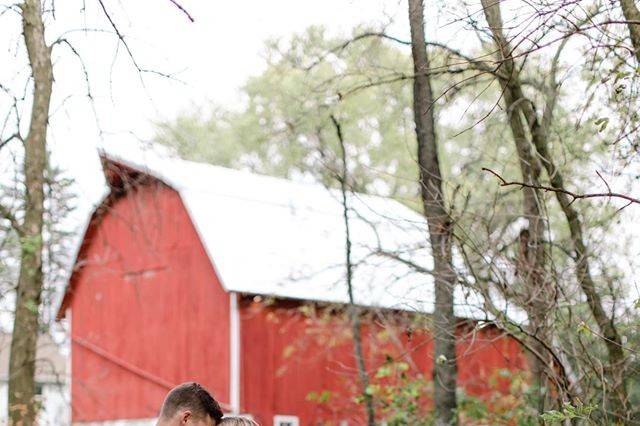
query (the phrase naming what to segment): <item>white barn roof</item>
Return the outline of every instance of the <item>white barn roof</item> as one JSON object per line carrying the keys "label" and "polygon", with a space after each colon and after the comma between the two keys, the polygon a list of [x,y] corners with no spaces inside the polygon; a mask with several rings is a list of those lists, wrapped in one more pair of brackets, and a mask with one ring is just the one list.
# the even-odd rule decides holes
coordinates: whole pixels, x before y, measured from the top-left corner
{"label": "white barn roof", "polygon": [[[345,278],[345,233],[340,192],[328,189],[318,184],[301,183],[149,153],[125,156],[103,153],[104,160],[121,164],[157,178],[178,192],[225,289],[234,292],[323,302],[348,303],[348,296]],[[388,253],[400,256],[426,270],[432,269],[426,222],[422,216],[395,200],[355,193],[349,195],[352,249],[354,296],[357,305],[433,313],[434,292],[432,276],[392,257]],[[466,318],[485,319],[480,298],[457,288],[455,315]]]}

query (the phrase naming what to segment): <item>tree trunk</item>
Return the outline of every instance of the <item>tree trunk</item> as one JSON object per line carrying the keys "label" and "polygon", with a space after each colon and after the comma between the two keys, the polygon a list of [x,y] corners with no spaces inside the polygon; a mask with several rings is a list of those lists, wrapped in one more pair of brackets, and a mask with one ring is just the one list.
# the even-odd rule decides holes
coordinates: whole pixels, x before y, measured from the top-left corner
{"label": "tree trunk", "polygon": [[9,365],[8,408],[11,424],[29,426],[35,424],[34,398],[35,394],[35,364],[37,339],[39,328],[39,309],[43,282],[42,265],[42,240],[44,197],[44,177],[46,166],[46,136],[53,79],[50,49],[45,42],[41,5],[39,0],[26,0],[21,6],[24,38],[27,50],[34,83],[33,103],[31,112],[29,133],[25,141],[24,172],[26,186],[25,199],[25,214],[21,228],[21,260]]}
{"label": "tree trunk", "polygon": [[[540,355],[545,355],[547,351],[539,341],[549,342],[548,311],[555,299],[553,289],[547,285],[545,275],[544,221],[542,215],[540,190],[526,187],[522,189],[523,195],[523,213],[528,222],[527,234],[521,233],[521,246],[518,272],[527,288],[524,301],[525,308],[529,316],[531,332],[538,338],[532,342],[532,346]],[[521,104],[525,101],[514,64],[510,44],[502,30],[503,25],[499,0],[481,0],[486,20],[490,28],[497,52],[500,75],[499,80],[503,91],[504,103],[518,156],[523,181],[530,185],[539,185],[541,169],[538,159],[533,154],[521,113]],[[547,368],[552,362],[547,363],[538,356],[531,357],[533,378],[538,400],[538,408],[540,412],[545,410]]]}
{"label": "tree trunk", "polygon": [[346,153],[346,149],[343,137],[341,125],[335,117],[331,115],[331,119],[336,131],[341,151],[341,157],[342,171],[339,177],[341,187],[341,191],[343,212],[343,221],[345,228],[345,254],[346,280],[349,303],[349,315],[352,331],[354,347],[354,354],[365,407],[368,426],[375,426],[375,413],[372,394],[369,391],[369,378],[366,367],[362,342],[361,330],[360,311],[356,305],[354,298],[353,287],[353,264],[351,258],[351,242],[348,199],[347,195],[348,189],[348,173]]}
{"label": "tree trunk", "polygon": [[635,21],[633,22],[627,22],[627,28],[628,26],[631,41],[634,51],[635,56],[639,66],[640,66],[640,11],[633,0],[620,0],[620,4],[625,18],[628,21]]}
{"label": "tree trunk", "polygon": [[[602,300],[591,275],[587,249],[583,235],[583,226],[579,216],[567,194],[556,191],[556,196],[568,223],[573,246],[575,253],[576,275],[582,289],[586,296],[588,304],[601,333],[608,352],[608,364],[604,370],[609,382],[610,389],[608,393],[609,410],[614,414],[619,421],[626,417],[626,406],[627,402],[626,389],[626,380],[624,373],[625,358],[620,336],[613,322],[604,310]],[[553,162],[547,149],[545,140],[536,141],[537,150],[543,160],[553,188],[565,189],[563,177]]]}
{"label": "tree trunk", "polygon": [[434,264],[435,298],[433,321],[434,345],[434,367],[433,374],[434,386],[435,424],[440,426],[457,424],[457,402],[456,397],[457,365],[455,347],[456,320],[454,314],[454,291],[456,278],[452,263],[452,224],[444,201],[441,172],[439,163],[434,114],[434,101],[429,74],[429,62],[424,33],[424,8],[422,0],[409,0],[409,16],[415,77],[413,83],[413,106],[418,149],[419,180],[424,213],[427,220]]}
{"label": "tree trunk", "polygon": [[[573,246],[576,256],[576,277],[587,298],[588,305],[605,340],[609,361],[606,369],[608,384],[611,388],[608,399],[610,409],[621,421],[626,413],[626,389],[623,371],[625,360],[620,337],[615,326],[604,310],[602,301],[591,275],[587,249],[583,235],[583,226],[579,216],[567,194],[560,192],[554,192],[568,223]],[[513,117],[518,116],[518,122],[511,125],[518,146],[518,140],[527,141],[519,115],[519,111],[528,125],[532,141],[538,154],[541,158],[553,188],[565,189],[564,179],[555,165],[547,147],[547,131],[552,115],[556,97],[555,92],[548,95],[555,101],[548,103],[544,119],[541,125],[532,102],[524,96],[519,78],[515,73],[508,43],[501,32],[502,22],[500,15],[499,4],[493,0],[483,0],[486,16],[497,44],[503,46],[500,50],[503,69],[506,75],[502,80],[506,104],[511,116],[510,120],[513,121]],[[525,183],[540,185],[536,180],[527,181],[525,176]],[[553,90],[557,90],[556,81],[550,81]],[[551,72],[554,80],[556,72]],[[535,175],[540,175],[538,169]],[[530,161],[530,154],[526,161]]]}
{"label": "tree trunk", "polygon": [[[625,358],[621,338],[613,321],[606,312],[601,298],[591,274],[589,260],[589,253],[584,238],[583,225],[577,210],[573,207],[572,200],[566,193],[556,191],[555,195],[568,224],[575,256],[576,277],[587,299],[588,305],[602,335],[608,354],[608,362],[605,368],[605,373],[610,389],[608,393],[608,410],[615,416],[617,421],[627,421],[627,398],[625,370]],[[532,130],[532,136],[535,148],[541,158],[547,172],[552,187],[566,190],[563,176],[556,166],[547,148],[546,126],[539,126],[536,113],[528,99],[523,106]],[[546,107],[553,108],[553,104]]]}

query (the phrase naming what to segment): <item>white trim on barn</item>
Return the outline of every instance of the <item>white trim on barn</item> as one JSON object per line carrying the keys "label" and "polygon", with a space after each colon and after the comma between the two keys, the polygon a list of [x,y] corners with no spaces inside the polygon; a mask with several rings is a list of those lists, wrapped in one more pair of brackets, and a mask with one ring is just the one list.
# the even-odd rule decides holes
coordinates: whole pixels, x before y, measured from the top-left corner
{"label": "white trim on barn", "polygon": [[273,421],[273,425],[276,426],[298,426],[300,425],[299,418],[300,417],[289,415],[275,415]]}
{"label": "white trim on barn", "polygon": [[240,410],[240,351],[240,320],[238,302],[238,294],[234,292],[229,293],[230,303],[230,388],[229,393],[231,413],[237,414]]}

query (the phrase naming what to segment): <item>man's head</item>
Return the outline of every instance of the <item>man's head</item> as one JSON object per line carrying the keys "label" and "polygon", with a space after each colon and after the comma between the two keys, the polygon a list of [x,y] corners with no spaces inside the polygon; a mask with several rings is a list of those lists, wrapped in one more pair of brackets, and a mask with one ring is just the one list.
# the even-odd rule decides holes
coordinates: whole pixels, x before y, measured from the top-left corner
{"label": "man's head", "polygon": [[183,425],[196,426],[214,426],[219,424],[223,415],[221,408],[217,402],[204,387],[194,382],[189,382],[180,385],[171,390],[166,397],[161,410],[157,426],[179,426]]}

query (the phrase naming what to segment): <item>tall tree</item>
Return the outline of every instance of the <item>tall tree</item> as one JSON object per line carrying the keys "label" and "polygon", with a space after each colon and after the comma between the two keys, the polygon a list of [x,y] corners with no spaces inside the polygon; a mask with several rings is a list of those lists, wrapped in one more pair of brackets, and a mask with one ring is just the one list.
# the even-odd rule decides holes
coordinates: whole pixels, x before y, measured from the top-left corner
{"label": "tall tree", "polygon": [[354,354],[364,401],[368,426],[375,426],[375,414],[373,398],[369,390],[369,377],[367,372],[362,341],[361,311],[356,304],[353,289],[353,276],[352,245],[349,214],[350,216],[350,209],[348,200],[349,178],[346,148],[341,125],[335,116],[330,117],[335,128],[340,147],[341,165],[341,171],[337,176],[340,183],[341,200],[343,215],[343,221],[345,229],[345,258],[346,280],[349,305],[348,313],[350,320],[352,331],[354,350]]}
{"label": "tall tree", "polygon": [[[57,245],[58,231],[57,226],[51,222],[62,218],[69,209],[68,205],[58,206],[58,202],[64,203],[64,198],[52,196],[55,188],[66,188],[68,185],[55,170],[48,167],[47,143],[54,78],[52,51],[55,46],[66,46],[80,61],[87,86],[89,102],[93,101],[90,89],[87,69],[78,49],[74,47],[69,38],[75,31],[66,31],[49,44],[45,36],[47,16],[54,16],[55,8],[40,0],[23,0],[10,5],[3,5],[2,16],[8,11],[14,11],[20,17],[22,26],[22,39],[26,52],[26,63],[30,72],[23,94],[17,96],[12,93],[12,82],[0,85],[0,92],[13,100],[4,119],[0,135],[4,136],[12,125],[16,128],[10,135],[0,141],[0,150],[13,141],[20,141],[22,145],[22,155],[18,155],[24,181],[16,177],[16,187],[23,183],[24,188],[2,194],[0,198],[0,217],[10,224],[13,234],[17,236],[19,248],[19,269],[17,281],[12,338],[9,361],[8,408],[10,424],[28,426],[36,423],[37,411],[35,378],[37,341],[46,311],[43,300],[46,295],[45,276],[52,275],[59,267],[51,257],[52,252],[57,250],[45,246],[45,242]],[[138,66],[128,45],[107,10],[102,0],[97,0],[100,8],[120,46],[124,45],[126,53],[138,73],[148,72]],[[28,105],[28,127],[25,136],[23,126],[27,121],[22,115],[23,105]],[[187,14],[178,2],[172,0],[172,4]]]}
{"label": "tall tree", "polygon": [[12,424],[31,425],[35,423],[35,370],[36,344],[39,327],[39,309],[43,283],[42,261],[43,239],[44,190],[46,163],[46,139],[53,80],[51,53],[51,47],[46,44],[41,4],[39,0],[25,0],[20,6],[22,17],[23,36],[27,50],[34,86],[28,134],[24,140],[24,161],[25,195],[24,217],[21,222],[13,216],[8,208],[2,209],[20,237],[21,257],[9,367],[10,374],[8,388],[9,417]]}
{"label": "tall tree", "polygon": [[627,23],[629,34],[634,51],[635,56],[639,67],[640,65],[640,12],[634,0],[620,0],[620,5]]}
{"label": "tall tree", "polygon": [[433,321],[434,345],[434,365],[433,374],[434,384],[435,424],[440,426],[457,424],[457,405],[456,396],[457,366],[455,346],[456,340],[456,319],[454,313],[454,293],[456,277],[452,261],[452,222],[445,203],[439,157],[434,114],[435,103],[429,73],[430,67],[424,32],[424,6],[422,0],[409,0],[409,19],[411,34],[411,43],[414,68],[413,91],[413,106],[417,144],[417,154],[422,205],[428,223],[429,235],[434,264],[435,299]]}
{"label": "tall tree", "polygon": [[517,78],[517,72],[512,55],[512,49],[508,40],[504,34],[499,0],[482,0],[485,17],[489,25],[496,48],[501,87],[503,91],[505,109],[508,113],[508,120],[517,152],[521,174],[524,181],[532,186],[523,188],[523,214],[527,221],[527,227],[520,233],[520,245],[519,274],[524,278],[525,286],[524,304],[531,323],[531,332],[535,338],[532,346],[535,352],[532,357],[534,381],[536,385],[539,408],[540,412],[544,411],[546,372],[546,366],[551,364],[544,344],[550,341],[549,328],[549,312],[554,300],[554,293],[546,276],[545,265],[546,259],[544,241],[545,224],[542,214],[542,191],[538,189],[541,170],[540,162],[533,152],[522,116],[519,111],[519,105],[524,97],[521,86]]}
{"label": "tall tree", "polygon": [[[541,162],[547,173],[552,187],[560,190],[554,192],[568,226],[575,255],[574,260],[577,281],[586,297],[589,308],[602,334],[609,358],[604,372],[608,379],[608,384],[611,388],[608,399],[609,405],[608,410],[620,419],[625,418],[626,393],[625,381],[622,373],[625,360],[620,336],[613,321],[607,314],[591,273],[589,261],[590,254],[585,243],[582,220],[573,204],[573,199],[568,195],[564,178],[548,149],[548,136],[558,96],[559,85],[556,80],[558,58],[566,42],[561,43],[555,55],[546,89],[546,101],[541,118],[536,112],[535,102],[526,96],[522,88],[520,73],[514,65],[512,49],[502,30],[503,26],[499,1],[491,0],[482,0],[485,16],[490,27],[497,50],[500,70],[497,74],[504,92],[505,109],[509,114],[509,121],[515,143],[518,150],[524,183],[523,191],[525,200],[524,207],[525,214],[531,215],[536,214],[540,229],[536,241],[529,240],[529,245],[533,251],[537,246],[540,253],[532,259],[536,262],[531,286],[553,293],[543,275],[539,276],[535,271],[544,271],[544,258],[542,220],[538,203],[541,198],[541,186],[539,180]],[[544,297],[538,299],[531,313],[537,321],[543,321],[552,302]],[[539,379],[544,381],[543,371],[538,371]],[[533,228],[531,219],[529,215],[529,231]],[[548,341],[549,335],[542,335],[544,339]],[[544,348],[540,348],[541,353],[545,352]],[[527,202],[528,196],[532,201]]]}

